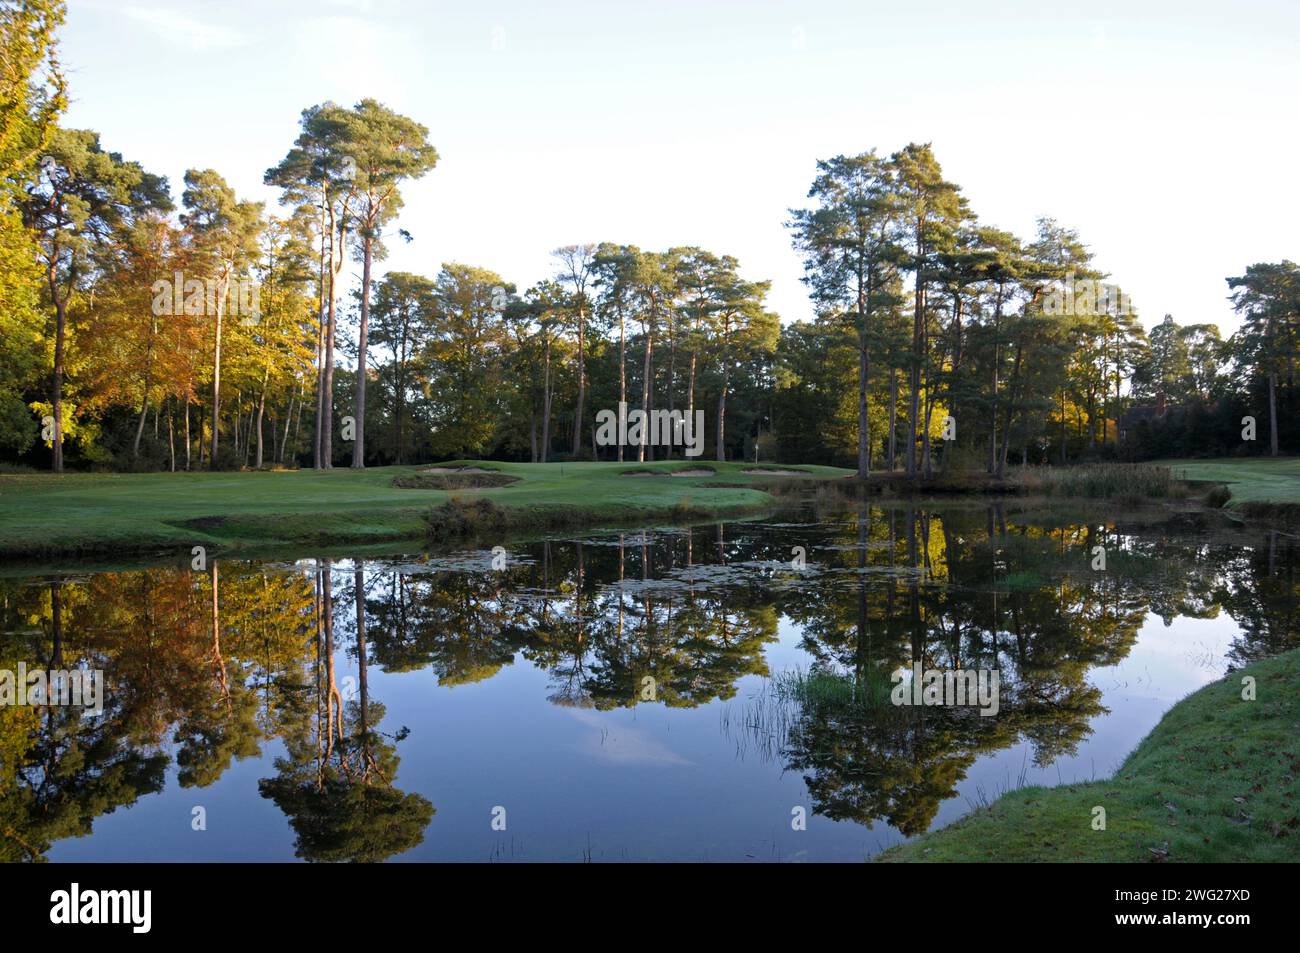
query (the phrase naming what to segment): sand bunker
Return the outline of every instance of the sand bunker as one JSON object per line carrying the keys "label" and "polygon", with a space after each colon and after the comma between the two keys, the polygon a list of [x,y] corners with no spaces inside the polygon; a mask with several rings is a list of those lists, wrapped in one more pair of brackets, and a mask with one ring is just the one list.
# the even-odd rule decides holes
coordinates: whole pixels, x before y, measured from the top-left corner
{"label": "sand bunker", "polygon": [[494,473],[498,471],[485,468],[475,467],[433,467],[419,472],[430,474],[473,474]]}
{"label": "sand bunker", "polygon": [[806,471],[786,468],[764,467],[756,467],[752,468],[747,468],[744,472],[752,474],[763,475],[805,476],[809,475]]}

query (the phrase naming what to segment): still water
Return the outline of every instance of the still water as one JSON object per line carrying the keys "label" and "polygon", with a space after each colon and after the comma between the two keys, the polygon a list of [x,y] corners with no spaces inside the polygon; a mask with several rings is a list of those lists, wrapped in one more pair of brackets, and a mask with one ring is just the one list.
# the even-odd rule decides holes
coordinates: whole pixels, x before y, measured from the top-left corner
{"label": "still water", "polygon": [[[0,669],[102,669],[107,680],[102,713],[63,708],[0,707],[0,859],[74,860],[859,861],[904,838],[950,821],[1012,786],[1105,778],[1179,698],[1247,661],[1300,644],[1300,546],[1280,533],[1233,531],[1188,519],[1072,519],[970,505],[789,513],[751,522],[585,533],[441,554],[255,562],[226,559],[117,572],[54,573],[0,579]],[[999,712],[988,718],[973,710],[889,705],[890,674],[918,661],[926,668],[998,670]]]}

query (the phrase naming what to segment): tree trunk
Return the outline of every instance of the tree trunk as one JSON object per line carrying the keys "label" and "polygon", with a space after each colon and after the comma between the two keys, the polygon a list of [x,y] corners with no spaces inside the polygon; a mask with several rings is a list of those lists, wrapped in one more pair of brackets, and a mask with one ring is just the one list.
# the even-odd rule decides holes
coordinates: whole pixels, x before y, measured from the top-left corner
{"label": "tree trunk", "polygon": [[866,480],[870,476],[868,404],[869,358],[864,316],[859,313],[858,431],[857,479]]}
{"label": "tree trunk", "polygon": [[725,437],[725,422],[727,393],[729,385],[729,369],[724,365],[723,381],[720,388],[718,401],[717,414],[716,462],[726,462]]}
{"label": "tree trunk", "polygon": [[323,376],[322,417],[319,435],[323,469],[333,469],[332,452],[332,440],[334,353],[337,324],[336,320],[338,279],[345,262],[346,228],[336,229],[335,215],[332,207],[329,214],[330,224],[330,251],[328,293],[328,320],[326,328],[325,357]]}
{"label": "tree trunk", "polygon": [[[667,400],[666,406],[671,421],[674,408],[674,387],[676,356],[676,332],[671,308],[666,312],[666,319],[668,323],[669,359],[666,381]],[[675,452],[675,440],[679,434],[671,434],[669,443],[666,449],[666,455],[668,459],[672,459]]]}
{"label": "tree trunk", "polygon": [[543,388],[542,435],[540,450],[540,462],[544,463],[548,462],[550,442],[550,428],[552,401],[551,378],[551,340],[548,334],[545,345]]}
{"label": "tree trunk", "polygon": [[898,374],[896,368],[892,368],[890,378],[890,420],[888,440],[888,469],[892,472],[896,466],[896,429],[898,386]]}
{"label": "tree trunk", "polygon": [[56,293],[56,336],[54,360],[52,406],[53,427],[52,468],[54,473],[62,473],[64,469],[63,458],[63,437],[62,404],[66,334],[67,301],[58,301]]}
{"label": "tree trunk", "polygon": [[[626,349],[625,318],[620,307],[619,314],[619,378],[620,408],[625,407],[627,398],[626,383]],[[624,446],[621,438],[618,443],[617,454],[617,461],[620,463],[624,461]]]}
{"label": "tree trunk", "polygon": [[1065,392],[1062,388],[1061,395],[1061,436],[1060,463],[1062,466],[1066,465],[1067,459],[1067,453],[1068,433],[1066,423]]}
{"label": "tree trunk", "polygon": [[[322,195],[320,222],[320,249],[318,279],[318,322],[316,348],[316,368],[317,372],[315,420],[315,443],[313,453],[313,468],[317,470],[323,469],[322,443],[324,404],[324,357],[327,322],[326,294],[327,286],[326,268],[327,264],[326,213],[326,197]],[[332,229],[329,240],[332,248]]]}
{"label": "tree trunk", "polygon": [[696,353],[692,351],[689,364],[686,409],[687,419],[693,421],[694,417],[695,397],[695,383],[697,363]]}
{"label": "tree trunk", "polygon": [[[996,473],[998,441],[997,418],[998,414],[999,382],[999,373],[998,362],[1000,358],[998,345],[995,340],[992,377],[990,423],[990,454],[987,472],[991,475]],[[996,339],[997,329],[997,324],[995,320],[994,334]]]}
{"label": "tree trunk", "polygon": [[278,450],[276,454],[276,463],[282,465],[286,456],[289,439],[289,432],[294,416],[297,396],[291,393],[290,399],[286,409],[286,416],[283,431],[280,436]]}
{"label": "tree trunk", "polygon": [[214,347],[213,354],[214,366],[212,391],[213,395],[211,424],[212,428],[209,467],[216,469],[219,444],[220,375],[221,365],[221,342],[224,306],[228,289],[229,273],[227,272],[223,277],[218,289],[216,305]]}
{"label": "tree trunk", "polygon": [[579,290],[578,325],[578,391],[575,411],[573,449],[572,453],[575,460],[579,459],[581,451],[586,382],[585,373],[585,307]]}
{"label": "tree trunk", "polygon": [[1006,406],[1003,421],[1003,433],[1001,453],[998,459],[996,474],[998,479],[1004,479],[1010,440],[1010,429],[1015,400],[1016,391],[1023,353],[1021,348],[1018,344],[1014,361],[1012,376],[1010,382],[1010,393]]}
{"label": "tree trunk", "polygon": [[1091,385],[1088,389],[1086,406],[1087,410],[1088,423],[1087,434],[1087,446],[1089,451],[1094,450],[1096,443],[1096,419],[1097,415],[1096,404],[1096,395],[1095,390]]}
{"label": "tree trunk", "polygon": [[332,587],[332,560],[326,559],[322,579],[323,624],[325,645],[324,650],[326,672],[328,717],[327,722],[328,742],[325,755],[327,760],[332,754],[336,738],[341,741],[343,737],[342,713],[343,705],[336,681],[334,653],[335,643],[333,638],[334,630]]}
{"label": "tree trunk", "polygon": [[[298,402],[297,411],[294,422],[294,426],[293,445],[296,447],[300,445],[301,421],[303,402],[301,393]],[[287,432],[287,422],[286,424],[286,434]]]}
{"label": "tree trunk", "polygon": [[211,563],[211,583],[212,595],[211,608],[212,630],[212,660],[217,679],[224,699],[229,706],[230,696],[227,672],[221,648],[221,620],[219,604],[219,577],[217,560],[213,559]]}
{"label": "tree trunk", "polygon": [[324,364],[322,375],[321,402],[321,427],[319,433],[320,451],[323,469],[328,470],[333,468],[332,455],[333,380],[334,365],[335,307],[334,295],[335,275],[330,276],[330,300],[328,304]]}
{"label": "tree trunk", "polygon": [[[650,405],[651,395],[651,384],[653,337],[653,332],[648,322],[645,331],[645,337],[643,371],[642,406],[646,418],[644,422],[640,441],[637,448],[637,462],[644,462],[646,457],[647,443],[649,435],[651,409]],[[653,450],[650,456],[653,460]]]}
{"label": "tree trunk", "polygon": [[397,370],[396,381],[395,408],[394,412],[396,439],[396,465],[402,465],[404,461],[404,412],[406,379],[408,319],[404,319],[402,326],[399,348],[399,366]]}
{"label": "tree trunk", "polygon": [[256,413],[255,428],[256,450],[254,464],[254,468],[260,470],[263,465],[263,424],[267,387],[269,379],[269,364],[264,371],[264,379]]}
{"label": "tree trunk", "polygon": [[149,405],[146,385],[146,392],[142,404],[142,406],[133,443],[132,456],[133,461],[139,458],[139,448],[147,417],[147,413]]}
{"label": "tree trunk", "polygon": [[358,667],[358,708],[360,735],[362,750],[362,777],[365,778],[375,768],[369,729],[369,712],[367,642],[366,634],[364,561],[357,561],[354,573],[354,598],[356,614],[355,630]]}
{"label": "tree trunk", "polygon": [[355,394],[355,437],[353,452],[352,469],[361,469],[365,467],[364,459],[365,455],[364,434],[366,396],[366,362],[367,354],[371,275],[373,259],[373,239],[368,231],[363,240],[363,265],[360,313],[360,325],[358,333],[358,361]]}
{"label": "tree trunk", "polygon": [[1277,388],[1277,371],[1270,371],[1268,376],[1269,390],[1270,436],[1270,455],[1276,457],[1279,453],[1276,392]]}
{"label": "tree trunk", "polygon": [[323,306],[319,318],[317,341],[315,404],[315,436],[313,456],[313,468],[317,470],[323,469],[321,436],[323,427],[324,386],[324,341],[327,318]]}
{"label": "tree trunk", "polygon": [[926,392],[923,433],[922,438],[923,471],[925,478],[930,478],[932,474],[931,444],[930,433],[934,403],[931,396],[932,390],[927,386]]}
{"label": "tree trunk", "polygon": [[[906,457],[906,473],[909,478],[916,476],[916,448],[917,428],[920,409],[920,396],[923,335],[925,287],[922,261],[924,254],[924,247],[918,247],[918,253],[915,288],[912,358],[910,372],[910,407],[908,429],[908,445],[905,451]],[[921,226],[918,222],[918,239]]]}
{"label": "tree trunk", "polygon": [[1114,407],[1116,424],[1115,437],[1115,448],[1119,449],[1119,420],[1121,412],[1121,373],[1120,364],[1119,345],[1117,340],[1117,346],[1115,361],[1115,402]]}

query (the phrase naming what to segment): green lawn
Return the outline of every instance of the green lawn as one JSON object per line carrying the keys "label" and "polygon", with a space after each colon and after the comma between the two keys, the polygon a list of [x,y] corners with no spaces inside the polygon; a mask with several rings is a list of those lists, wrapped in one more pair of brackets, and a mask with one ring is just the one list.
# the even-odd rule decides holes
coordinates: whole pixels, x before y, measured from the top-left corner
{"label": "green lawn", "polygon": [[[136,553],[185,549],[195,545],[269,548],[293,543],[364,544],[421,538],[425,532],[422,514],[451,497],[488,497],[506,509],[558,513],[575,522],[620,523],[663,518],[684,507],[697,514],[732,515],[763,508],[774,502],[760,487],[775,478],[746,472],[752,464],[679,461],[647,464],[625,463],[479,464],[520,478],[520,482],[500,488],[454,491],[393,487],[394,476],[421,472],[427,466],[354,470],[208,473],[96,474],[0,474],[0,558],[79,554]],[[702,477],[626,476],[626,470],[672,471],[706,466],[716,472]],[[798,468],[813,477],[844,476],[850,471],[814,466]],[[740,485],[709,487],[710,482]]]}
{"label": "green lawn", "polygon": [[[297,543],[363,545],[416,539],[424,536],[423,514],[452,496],[489,498],[517,515],[556,516],[573,523],[628,524],[680,514],[724,516],[759,510],[774,502],[761,488],[778,477],[749,473],[750,464],[679,460],[652,464],[574,463],[533,464],[483,463],[521,481],[507,487],[456,491],[393,487],[394,476],[416,474],[427,467],[211,473],[89,474],[0,474],[0,558],[154,553],[201,545],[223,548],[276,548]],[[1162,460],[1181,478],[1229,483],[1232,493],[1230,504],[1300,504],[1300,458],[1216,461]],[[701,477],[626,476],[627,470],[671,471],[705,466],[717,472]],[[813,477],[845,477],[850,471],[830,467],[801,466],[797,469]]]}
{"label": "green lawn", "polygon": [[[1174,706],[1125,762],[1113,779],[1051,788],[1032,787],[1016,790],[949,826],[884,852],[878,859],[885,862],[1046,861],[1148,862],[1155,861],[1300,861],[1300,649],[1247,667],[1195,692]],[[1256,678],[1256,701],[1242,700],[1242,677]],[[1093,810],[1105,807],[1106,830],[1093,830]]]}
{"label": "green lawn", "polygon": [[1195,460],[1161,460],[1158,464],[1170,467],[1174,477],[1180,479],[1215,482],[1227,484],[1231,493],[1228,507],[1251,503],[1300,505],[1300,457]]}

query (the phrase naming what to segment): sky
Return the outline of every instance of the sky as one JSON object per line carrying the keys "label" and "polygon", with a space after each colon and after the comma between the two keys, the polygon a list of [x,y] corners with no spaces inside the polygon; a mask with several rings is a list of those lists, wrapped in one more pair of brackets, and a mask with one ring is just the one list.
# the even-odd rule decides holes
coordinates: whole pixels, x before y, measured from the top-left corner
{"label": "sky", "polygon": [[492,269],[522,289],[553,274],[552,248],[569,243],[612,241],[653,249],[695,244],[739,259],[744,276],[773,282],[768,304],[787,322],[812,318],[799,257],[790,246],[787,210],[804,204],[817,159],[930,141],[948,179],[960,185],[980,221],[1030,238],[1040,215],[1076,230],[1149,327],[1169,312],[1181,323],[1217,322],[1226,335],[1237,325],[1223,280],[1255,262],[1300,258],[1296,170],[1300,149],[1300,0],[1216,2],[940,2],[936,0],[547,2],[371,0],[70,0],[60,53],[73,87],[66,125],[97,129],[105,146],[170,179],[177,198],[186,168],[216,168],[241,194],[275,208],[280,194],[261,179],[292,145],[302,109],[327,100],[349,105],[371,96],[426,125],[440,158],[432,173],[403,187],[405,207],[397,225],[414,235],[409,244],[394,240],[383,268],[435,275],[442,262],[457,261]]}

